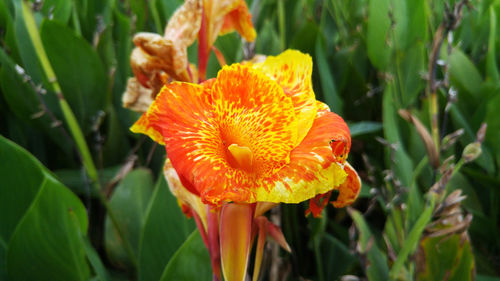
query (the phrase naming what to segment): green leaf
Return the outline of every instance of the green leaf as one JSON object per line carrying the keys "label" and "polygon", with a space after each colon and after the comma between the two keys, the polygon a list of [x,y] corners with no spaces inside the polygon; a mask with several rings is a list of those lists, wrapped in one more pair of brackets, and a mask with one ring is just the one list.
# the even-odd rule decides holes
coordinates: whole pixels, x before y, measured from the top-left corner
{"label": "green leaf", "polygon": [[366,121],[360,121],[362,122],[353,123],[349,124],[350,134],[351,132],[351,138],[353,138],[359,136],[376,132],[382,129],[382,124],[378,122]]}
{"label": "green leaf", "polygon": [[[60,147],[67,155],[71,154],[72,143],[67,141],[66,137],[59,128],[54,128],[52,119],[45,113],[41,116],[34,118],[33,117],[40,113],[43,107],[37,94],[33,88],[18,71],[14,62],[7,55],[2,48],[0,51],[0,63],[2,67],[0,70],[0,87],[10,110],[21,120],[26,122],[34,128],[40,130]],[[47,98],[46,94],[43,98]]]}
{"label": "green leaf", "polygon": [[[7,269],[7,274],[10,280],[87,280],[90,274],[81,237],[87,232],[88,224],[85,208],[78,198],[52,176],[36,159],[23,149],[3,137],[0,137],[0,175],[4,181],[0,189],[0,208],[1,238],[8,246],[6,255]],[[30,270],[25,270],[28,263]]]}
{"label": "green leaf", "polygon": [[434,203],[435,198],[433,196],[430,203],[425,209],[413,226],[411,230],[407,236],[390,271],[390,275],[391,279],[396,279],[399,275],[402,268],[408,257],[417,247],[420,240],[422,234],[425,228],[430,221],[432,217],[432,213],[434,210]]}
{"label": "green leaf", "polygon": [[96,51],[83,39],[75,34],[70,28],[56,21],[44,20],[41,27],[41,39],[64,95],[74,112],[80,125],[87,134],[98,111],[105,107],[106,97],[108,89],[107,77],[105,73],[103,65]]}
{"label": "green leaf", "polygon": [[172,280],[187,281],[191,280],[204,281],[208,281],[212,280],[212,272],[208,252],[198,231],[194,231],[177,251],[171,259],[165,269],[159,281],[168,281]]}
{"label": "green leaf", "polygon": [[496,14],[493,6],[490,6],[490,26],[488,44],[488,51],[486,61],[486,67],[487,77],[493,81],[499,82],[500,76],[497,66],[496,55],[496,50],[495,45],[497,36],[496,29],[497,25]]}
{"label": "green leaf", "polygon": [[143,231],[141,235],[139,258],[139,267],[138,269],[139,281],[159,280],[164,269],[170,259],[175,252],[183,243],[194,228],[194,223],[186,219],[177,203],[176,199],[170,192],[163,176],[160,176],[149,206],[144,223]]}
{"label": "green leaf", "polygon": [[[468,93],[473,97],[478,98],[478,95],[481,88],[482,79],[479,72],[472,61],[459,49],[453,49],[453,51],[449,58],[450,66],[449,65],[450,76],[450,80],[452,84],[460,89],[464,90]],[[467,99],[470,100],[471,98]]]}
{"label": "green leaf", "polygon": [[[49,280],[53,281],[88,280],[90,274],[90,270],[86,260],[84,246],[80,236],[87,231],[88,223],[84,206],[77,197],[61,184],[50,177],[46,177],[41,185],[40,190],[31,206],[17,227],[8,246],[7,257],[7,272],[10,280]],[[29,271],[25,266],[29,264]]]}
{"label": "green leaf", "polygon": [[52,18],[61,22],[62,23],[67,23],[70,17],[71,13],[71,9],[72,3],[74,1],[62,0],[45,0],[42,7],[41,11],[44,16],[48,18]]}
{"label": "green leaf", "polygon": [[[147,207],[152,194],[154,186],[151,172],[146,169],[136,169],[126,175],[116,188],[112,196],[109,204],[126,238],[130,243],[136,256],[137,256],[139,247],[140,234],[145,218]],[[112,223],[108,215],[105,222],[105,243],[106,251],[110,260],[123,268],[127,268],[132,266],[132,261],[130,261],[124,245]]]}
{"label": "green leaf", "polygon": [[319,73],[322,91],[322,96],[324,100],[333,111],[342,116],[343,108],[343,102],[337,92],[334,79],[329,67],[325,53],[322,44],[320,35],[316,40],[315,51],[316,57],[315,61],[318,69],[319,69]]}
{"label": "green leaf", "polygon": [[47,175],[45,168],[38,162],[38,160],[25,150],[4,137],[0,136],[0,176],[2,183],[0,186],[0,237],[7,245],[10,240],[11,236],[20,220],[31,205]]}
{"label": "green leaf", "polygon": [[387,43],[389,35],[391,23],[389,17],[390,0],[370,0],[369,3],[368,14],[369,12],[367,27],[367,50],[368,56],[375,67],[382,71],[385,70],[389,62],[391,51]]}
{"label": "green leaf", "polygon": [[394,172],[397,178],[400,179],[403,185],[409,187],[412,181],[413,163],[411,159],[408,155],[403,145],[400,135],[400,129],[397,120],[400,117],[395,114],[396,109],[394,103],[394,96],[390,86],[387,86],[383,96],[383,107],[382,111],[384,135],[387,140],[392,144],[396,144],[396,148],[393,152],[391,148],[386,148],[386,162],[389,167],[393,167]]}
{"label": "green leaf", "polygon": [[84,243],[83,243],[86,254],[87,257],[89,261],[97,275],[100,281],[108,281],[110,280],[109,275],[98,254],[91,244],[87,237],[81,237]]}
{"label": "green leaf", "polygon": [[18,50],[22,60],[22,65],[27,72],[36,84],[40,84],[43,82],[47,82],[45,75],[42,70],[40,59],[37,54],[34,46],[26,26],[21,5],[22,1],[14,1],[15,11],[15,18],[14,25],[15,37],[17,45]]}
{"label": "green leaf", "polygon": [[464,281],[475,280],[474,263],[474,258],[469,239],[465,239],[461,234],[454,234],[448,237],[441,237],[424,238],[420,243],[420,249],[419,254],[423,263],[417,271],[417,281],[432,280],[445,280]]}
{"label": "green leaf", "polygon": [[385,280],[389,280],[389,271],[387,263],[387,257],[378,247],[374,237],[372,234],[370,229],[362,214],[358,211],[349,207],[348,212],[353,220],[359,232],[358,246],[362,254],[366,254],[368,261],[366,268],[366,274],[369,280],[380,281]]}
{"label": "green leaf", "polygon": [[323,265],[324,272],[324,276],[328,276],[328,280],[336,280],[342,275],[346,274],[355,264],[357,260],[355,256],[350,252],[349,248],[346,247],[346,245],[331,235],[329,234],[325,234],[321,242],[321,250]]}

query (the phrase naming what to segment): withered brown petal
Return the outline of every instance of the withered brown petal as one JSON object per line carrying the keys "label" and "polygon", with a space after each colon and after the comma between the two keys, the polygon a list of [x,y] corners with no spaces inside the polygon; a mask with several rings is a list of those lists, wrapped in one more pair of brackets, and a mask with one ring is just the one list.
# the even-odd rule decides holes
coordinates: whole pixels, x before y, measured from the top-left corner
{"label": "withered brown petal", "polygon": [[185,3],[176,10],[170,19],[165,30],[164,37],[173,42],[180,48],[186,48],[194,42],[197,37],[200,28],[202,15],[202,0],[186,0]]}
{"label": "withered brown petal", "polygon": [[123,107],[128,108],[134,111],[139,112],[146,112],[150,105],[153,101],[152,92],[153,90],[145,87],[141,85],[135,77],[132,77],[128,79],[125,93],[122,95],[122,99]]}

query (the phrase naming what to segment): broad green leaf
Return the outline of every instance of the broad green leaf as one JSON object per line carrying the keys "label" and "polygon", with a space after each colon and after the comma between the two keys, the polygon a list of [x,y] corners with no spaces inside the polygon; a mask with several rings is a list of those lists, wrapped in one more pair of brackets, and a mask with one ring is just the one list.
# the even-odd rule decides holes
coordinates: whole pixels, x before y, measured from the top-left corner
{"label": "broad green leaf", "polygon": [[[459,49],[453,49],[452,53],[449,58],[450,65],[449,68],[450,74],[450,78],[452,85],[457,86],[460,90],[464,90],[472,96],[467,100],[469,101],[473,98],[479,98],[478,94],[481,88],[482,79],[479,72],[472,61]],[[459,92],[461,94],[465,92]]]}
{"label": "broad green leaf", "polygon": [[195,280],[200,281],[208,281],[212,280],[212,272],[208,252],[198,231],[194,231],[177,251],[171,259],[162,274],[160,281],[178,280],[183,281]]}
{"label": "broad green leaf", "polygon": [[[88,224],[85,208],[78,198],[59,182],[30,154],[15,144],[0,136],[0,175],[4,183],[0,189],[1,240],[8,245],[6,256],[8,278],[12,280],[87,280],[90,273],[85,257],[81,236],[87,232]],[[30,264],[30,270],[26,270],[26,264]]]}
{"label": "broad green leaf", "polygon": [[397,61],[399,74],[397,79],[400,79],[402,101],[403,107],[407,107],[411,106],[422,92],[425,87],[424,81],[421,76],[421,73],[425,72],[427,67],[425,63],[426,49],[423,42],[417,42],[410,45],[404,52],[401,59]]}
{"label": "broad green leaf", "polygon": [[389,14],[390,0],[370,0],[368,10],[369,15],[367,25],[367,50],[368,56],[375,67],[382,71],[385,70],[389,62],[391,51],[387,43],[389,36],[391,25]]}
{"label": "broad green leaf", "polygon": [[417,281],[432,280],[449,280],[464,281],[475,280],[474,262],[474,258],[469,239],[464,237],[460,234],[454,234],[449,237],[442,237],[424,238],[420,243],[419,253],[422,264],[418,264]]}
{"label": "broad green leaf", "polygon": [[163,176],[160,176],[154,193],[151,199],[146,216],[143,229],[141,236],[139,256],[139,267],[138,269],[139,281],[159,280],[164,269],[170,259],[175,252],[183,243],[194,228],[194,223],[186,219],[179,206],[176,199],[170,192]]}
{"label": "broad green leaf", "polygon": [[325,234],[321,242],[321,250],[323,265],[324,272],[324,276],[328,276],[327,280],[336,280],[342,275],[346,274],[354,266],[357,261],[357,259],[350,251],[348,247],[343,243],[331,235],[329,234]]}
{"label": "broad green leaf", "polygon": [[359,232],[358,246],[362,254],[366,254],[368,261],[366,269],[366,274],[369,280],[376,281],[389,280],[389,271],[387,263],[387,257],[384,252],[380,250],[370,229],[362,214],[358,211],[354,209],[347,209],[356,226]]}
{"label": "broad green leaf", "polygon": [[[59,128],[54,128],[53,121],[45,111],[43,115],[37,116],[42,112],[42,106],[40,99],[32,86],[23,79],[25,79],[19,71],[26,71],[23,69],[17,68],[14,62],[7,55],[2,48],[0,51],[0,64],[2,67],[0,70],[0,86],[3,95],[11,111],[21,120],[26,122],[34,128],[40,130],[60,147],[67,155],[71,155],[71,149],[72,143],[68,142],[65,136]],[[48,95],[44,95],[43,98],[46,99]],[[35,118],[33,116],[39,117]]]}
{"label": "broad green leaf", "polygon": [[61,22],[62,23],[67,23],[69,19],[71,14],[71,10],[72,2],[74,2],[75,1],[61,0],[45,0],[42,7],[41,11],[44,16],[48,18],[52,18]]}
{"label": "broad green leaf", "polygon": [[[87,232],[88,224],[85,208],[78,198],[65,187],[51,177],[46,177],[43,181],[39,191],[31,206],[17,227],[10,240],[7,253],[7,272],[10,280],[46,280],[55,281],[88,280],[90,272],[85,255],[85,251],[81,235]],[[29,271],[25,268],[29,264]]]}
{"label": "broad green leaf", "polygon": [[26,71],[28,75],[32,78],[35,84],[40,84],[46,81],[45,75],[42,70],[41,65],[34,46],[30,36],[29,36],[22,10],[21,1],[14,1],[15,11],[14,29],[15,33],[15,37],[19,53],[22,60],[22,65]]}
{"label": "broad green leaf", "polygon": [[394,96],[389,85],[384,92],[383,99],[383,104],[382,111],[383,121],[384,137],[392,144],[396,145],[394,152],[391,148],[386,148],[386,164],[394,170],[396,178],[399,178],[404,186],[409,187],[411,183],[411,177],[413,170],[413,163],[411,159],[408,155],[404,147],[401,139],[399,126],[397,120],[400,117],[395,114],[396,109],[394,103]]}
{"label": "broad green leaf", "polygon": [[337,92],[334,79],[329,67],[325,53],[322,44],[320,35],[316,40],[316,49],[315,47],[316,60],[315,60],[317,68],[319,71],[322,93],[323,100],[327,103],[331,110],[335,112],[340,115],[342,115],[343,109],[343,102]]}
{"label": "broad green leaf", "polygon": [[2,183],[0,186],[0,237],[7,245],[10,240],[11,236],[20,220],[31,205],[47,175],[45,168],[38,162],[38,160],[25,150],[16,144],[5,138],[0,135],[0,176]]}
{"label": "broad green leaf", "polygon": [[[139,243],[141,230],[144,223],[147,207],[153,191],[154,186],[151,172],[146,169],[136,169],[126,175],[114,191],[109,204],[126,238],[131,245],[136,257],[139,251]],[[132,266],[124,246],[123,242],[120,238],[108,215],[105,222],[105,243],[106,251],[110,260],[114,263],[124,268]]]}
{"label": "broad green leaf", "polygon": [[106,96],[108,89],[107,80],[103,65],[96,52],[85,40],[75,34],[71,29],[64,25],[55,21],[44,20],[41,27],[41,38],[49,59],[65,97],[75,114],[83,130],[88,133],[94,120],[98,111],[105,108]]}
{"label": "broad green leaf", "polygon": [[359,136],[376,132],[382,129],[382,124],[378,122],[366,121],[360,121],[362,122],[353,123],[349,124],[350,133],[352,138]]}

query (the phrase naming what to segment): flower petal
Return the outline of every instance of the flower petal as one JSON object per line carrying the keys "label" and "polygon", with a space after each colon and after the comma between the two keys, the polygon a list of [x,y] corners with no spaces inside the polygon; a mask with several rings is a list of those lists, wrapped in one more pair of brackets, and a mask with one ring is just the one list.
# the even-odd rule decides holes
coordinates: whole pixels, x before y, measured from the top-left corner
{"label": "flower petal", "polygon": [[253,212],[252,205],[248,204],[239,204],[229,203],[222,207],[220,218],[220,249],[222,268],[225,281],[244,281],[245,279],[250,251],[252,230]]}
{"label": "flower petal", "polygon": [[269,56],[264,62],[260,63],[254,64],[254,68],[259,69],[274,80],[283,88],[285,93],[291,98],[295,109],[295,113],[297,117],[299,130],[298,133],[297,144],[301,142],[313,124],[317,110],[316,101],[312,85],[311,77],[312,73],[312,60],[310,56],[295,50],[288,50],[277,56]]}
{"label": "flower petal", "polygon": [[186,48],[193,43],[197,36],[200,28],[202,15],[202,0],[186,0],[184,4],[177,9],[169,20],[167,26],[165,30],[164,37],[170,40],[182,48]]}
{"label": "flower petal", "polygon": [[207,217],[206,206],[202,203],[200,197],[192,193],[184,187],[177,173],[173,167],[171,161],[167,157],[164,167],[164,175],[167,181],[170,190],[173,195],[184,205],[188,207],[198,215],[204,227],[205,231],[207,231]]}
{"label": "flower petal", "polygon": [[337,199],[332,203],[336,208],[340,208],[344,207],[353,203],[359,194],[361,187],[361,181],[357,173],[347,161],[344,167],[344,170],[347,174],[347,178],[343,184],[338,187],[339,193]]}
{"label": "flower petal", "polygon": [[323,194],[339,186],[345,181],[347,174],[344,170],[342,164],[336,162],[329,143],[332,138],[340,136],[347,138],[350,146],[350,140],[348,128],[342,118],[336,114],[328,111],[319,111],[311,129],[303,140],[290,154],[290,163],[274,176],[267,179],[267,183],[274,186],[268,191],[259,188],[257,195],[257,201],[296,203],[312,198],[318,194]]}
{"label": "flower petal", "polygon": [[[255,202],[255,195],[258,179],[274,174],[289,162],[289,152],[293,149],[296,138],[297,124],[291,100],[276,83],[263,74],[248,66],[234,65],[223,68],[215,81],[211,80],[201,85],[175,82],[164,87],[149,109],[132,128],[132,131],[147,134],[160,143],[165,143],[168,155],[181,180],[188,190],[200,195],[204,203],[218,204],[229,201],[240,202]],[[253,155],[253,170],[249,172],[231,161],[231,154],[227,147],[233,144],[249,148]]]}
{"label": "flower petal", "polygon": [[246,41],[251,42],[255,40],[256,36],[256,32],[253,26],[252,18],[245,1],[241,0],[238,6],[226,15],[220,33],[222,35],[236,30]]}

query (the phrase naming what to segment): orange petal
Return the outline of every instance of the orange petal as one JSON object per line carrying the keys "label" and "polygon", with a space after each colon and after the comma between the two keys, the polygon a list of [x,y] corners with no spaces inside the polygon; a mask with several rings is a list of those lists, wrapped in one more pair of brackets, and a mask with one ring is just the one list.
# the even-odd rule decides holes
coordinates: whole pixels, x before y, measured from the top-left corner
{"label": "orange petal", "polygon": [[251,15],[249,11],[246,3],[244,0],[240,0],[239,5],[225,16],[223,24],[221,28],[220,34],[225,34],[236,30],[246,41],[251,42],[255,40],[256,36],[256,32],[253,26],[252,19]]}
{"label": "orange petal", "polygon": [[[288,163],[289,155],[296,138],[297,122],[295,118],[291,101],[277,84],[264,75],[247,66],[234,65],[222,68],[212,88],[212,101],[214,105],[214,113],[217,132],[215,137],[219,142],[219,147],[206,148],[203,154],[212,153],[209,157],[199,159],[197,165],[205,174],[197,174],[199,178],[199,189],[204,200],[216,204],[221,201],[248,202],[255,202],[254,192],[258,185],[256,179],[273,174]],[[249,148],[253,157],[251,171],[236,161],[232,160],[234,155],[228,152],[228,147],[234,144]]]}
{"label": "orange petal", "polygon": [[306,211],[305,215],[308,216],[311,212],[315,218],[320,217],[323,210],[329,202],[329,201],[332,191],[328,192],[323,194],[319,194],[317,195],[313,198],[309,200],[309,209],[307,210]]}
{"label": "orange petal", "polygon": [[250,250],[250,244],[252,231],[253,211],[252,206],[248,204],[239,204],[229,203],[222,207],[220,219],[220,248],[222,267],[224,278],[227,281],[244,281],[247,269]]}
{"label": "orange petal", "polygon": [[342,184],[345,180],[347,175],[341,164],[337,163],[334,158],[329,143],[332,138],[339,135],[343,135],[350,141],[348,128],[342,118],[336,114],[328,111],[319,111],[311,129],[303,140],[290,154],[290,163],[281,170],[274,176],[267,179],[270,185],[273,185],[269,192],[260,188],[257,193],[257,201],[279,202],[292,203],[298,203],[314,197],[318,194],[323,194]]}
{"label": "orange petal", "polygon": [[311,127],[314,121],[316,115],[317,109],[314,91],[313,91],[311,78],[312,72],[312,58],[308,55],[295,50],[288,50],[277,56],[269,56],[264,62],[255,64],[254,67],[262,71],[278,83],[283,88],[285,93],[291,98],[295,109],[295,113],[297,117],[299,130],[296,144],[300,143]]}
{"label": "orange petal", "polygon": [[215,1],[211,0],[203,0],[203,6],[206,18],[207,48],[210,48],[213,44],[218,36],[224,22],[225,16],[240,5],[241,0],[219,0]]}
{"label": "orange petal", "polygon": [[263,216],[259,216],[254,219],[255,224],[258,228],[258,238],[255,253],[254,268],[252,277],[252,281],[257,281],[260,274],[260,272],[264,250],[264,246],[266,241],[267,233],[267,218]]}
{"label": "orange petal", "polygon": [[348,176],[344,183],[338,187],[339,193],[338,197],[337,197],[336,201],[332,202],[332,203],[336,208],[340,208],[344,207],[353,203],[359,194],[361,187],[361,181],[357,173],[350,164],[346,162],[344,169]]}

